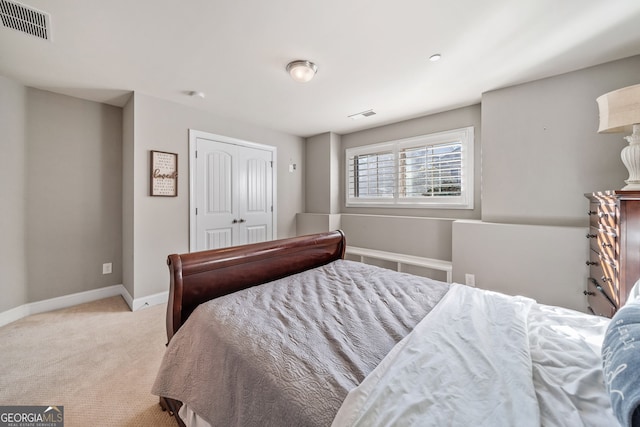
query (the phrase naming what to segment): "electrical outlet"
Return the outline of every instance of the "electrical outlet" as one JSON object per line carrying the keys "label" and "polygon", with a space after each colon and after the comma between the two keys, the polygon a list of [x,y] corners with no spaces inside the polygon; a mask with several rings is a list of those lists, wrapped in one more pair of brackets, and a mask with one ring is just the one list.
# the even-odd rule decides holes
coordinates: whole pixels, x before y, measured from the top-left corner
{"label": "electrical outlet", "polygon": [[104,263],[102,267],[102,274],[111,274],[112,272],[112,263]]}
{"label": "electrical outlet", "polygon": [[475,275],[473,274],[465,274],[465,284],[472,287],[475,287]]}

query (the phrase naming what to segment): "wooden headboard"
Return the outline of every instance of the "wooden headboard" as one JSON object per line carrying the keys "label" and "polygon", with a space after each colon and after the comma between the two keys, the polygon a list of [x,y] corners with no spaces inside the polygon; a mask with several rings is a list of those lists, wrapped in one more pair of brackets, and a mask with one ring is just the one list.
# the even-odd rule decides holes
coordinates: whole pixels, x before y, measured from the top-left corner
{"label": "wooden headboard", "polygon": [[341,230],[253,244],[191,253],[169,255],[167,261],[170,272],[170,289],[166,320],[167,334],[169,341],[199,304],[221,296],[320,266],[344,257],[346,245],[345,236]]}

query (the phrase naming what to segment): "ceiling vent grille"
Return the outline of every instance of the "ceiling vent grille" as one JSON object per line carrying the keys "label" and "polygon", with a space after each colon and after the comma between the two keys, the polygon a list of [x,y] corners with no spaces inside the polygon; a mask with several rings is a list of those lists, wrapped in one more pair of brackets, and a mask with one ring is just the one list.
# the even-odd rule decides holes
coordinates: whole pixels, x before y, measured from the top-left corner
{"label": "ceiling vent grille", "polygon": [[50,15],[35,9],[13,1],[4,0],[0,0],[0,17],[3,25],[8,28],[20,31],[27,34],[46,40],[51,40],[50,25]]}
{"label": "ceiling vent grille", "polygon": [[372,110],[369,110],[361,112],[347,116],[353,120],[356,120],[372,116],[376,114],[376,112]]}

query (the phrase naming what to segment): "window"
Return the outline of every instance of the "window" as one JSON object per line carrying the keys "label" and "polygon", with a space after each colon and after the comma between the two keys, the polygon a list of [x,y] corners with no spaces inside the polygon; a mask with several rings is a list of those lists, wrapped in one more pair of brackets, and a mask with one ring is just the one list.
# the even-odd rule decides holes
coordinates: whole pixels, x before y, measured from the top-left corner
{"label": "window", "polygon": [[474,131],[473,127],[459,129],[394,141],[346,149],[347,206],[447,208],[473,209],[473,161]]}

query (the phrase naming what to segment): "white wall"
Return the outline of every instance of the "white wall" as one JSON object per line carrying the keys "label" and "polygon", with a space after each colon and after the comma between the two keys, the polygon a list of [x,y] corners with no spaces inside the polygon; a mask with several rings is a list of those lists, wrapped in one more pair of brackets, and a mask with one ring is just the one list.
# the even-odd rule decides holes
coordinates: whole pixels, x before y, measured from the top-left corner
{"label": "white wall", "polygon": [[[128,178],[125,170],[125,195],[132,190],[132,200],[128,202],[133,206],[133,237],[124,252],[131,251],[133,257],[131,271],[124,278],[125,286],[134,288],[133,298],[139,299],[168,290],[167,256],[172,253],[188,252],[189,225],[188,130],[193,129],[277,147],[277,192],[278,238],[290,237],[296,235],[296,214],[303,211],[304,205],[303,179],[300,169],[290,173],[288,169],[289,162],[304,166],[304,144],[302,138],[214,116],[201,110],[135,93],[133,104],[133,149],[127,146],[125,151],[133,160],[133,174]],[[178,196],[174,198],[149,196],[149,155],[150,149],[178,153]]]}

